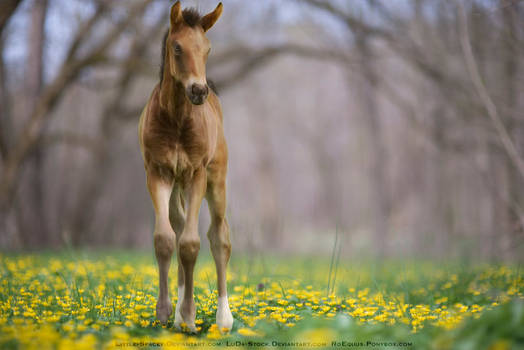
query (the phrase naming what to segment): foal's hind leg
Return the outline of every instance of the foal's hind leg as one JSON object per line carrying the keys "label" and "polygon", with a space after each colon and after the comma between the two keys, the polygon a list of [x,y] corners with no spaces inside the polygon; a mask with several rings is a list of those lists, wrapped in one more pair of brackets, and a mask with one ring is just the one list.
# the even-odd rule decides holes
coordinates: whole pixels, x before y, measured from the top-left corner
{"label": "foal's hind leg", "polygon": [[231,253],[231,245],[229,235],[229,227],[225,217],[226,205],[225,171],[222,173],[217,173],[214,177],[209,179],[206,197],[210,212],[211,222],[209,230],[207,235],[210,241],[210,246],[215,262],[217,275],[218,295],[216,322],[220,330],[226,329],[229,330],[232,328],[233,320],[228,301],[226,279],[226,272],[227,266]]}
{"label": "foal's hind leg", "polygon": [[169,220],[169,202],[172,186],[160,178],[151,174],[147,174],[147,186],[152,199],[155,211],[155,220],[154,241],[155,253],[159,269],[159,294],[156,309],[157,319],[165,324],[172,312],[172,305],[169,298],[168,285],[168,275],[171,257],[175,248],[175,235],[171,227]]}
{"label": "foal's hind leg", "polygon": [[171,225],[175,231],[177,239],[177,249],[178,271],[178,297],[175,312],[175,326],[179,327],[183,320],[180,312],[184,293],[184,273],[178,249],[178,242],[185,225],[185,203],[182,191],[179,185],[175,185],[171,195],[169,216]]}

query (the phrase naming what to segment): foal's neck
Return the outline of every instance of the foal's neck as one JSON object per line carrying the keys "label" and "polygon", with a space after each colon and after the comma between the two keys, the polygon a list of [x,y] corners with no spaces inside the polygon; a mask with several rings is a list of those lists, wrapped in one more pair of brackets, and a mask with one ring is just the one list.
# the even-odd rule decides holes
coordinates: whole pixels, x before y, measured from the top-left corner
{"label": "foal's neck", "polygon": [[160,106],[167,111],[170,117],[178,119],[182,119],[190,113],[192,108],[192,104],[188,100],[185,95],[185,91],[184,86],[180,83],[175,81],[173,77],[168,74],[164,74],[164,76],[160,86],[159,96],[160,100]]}

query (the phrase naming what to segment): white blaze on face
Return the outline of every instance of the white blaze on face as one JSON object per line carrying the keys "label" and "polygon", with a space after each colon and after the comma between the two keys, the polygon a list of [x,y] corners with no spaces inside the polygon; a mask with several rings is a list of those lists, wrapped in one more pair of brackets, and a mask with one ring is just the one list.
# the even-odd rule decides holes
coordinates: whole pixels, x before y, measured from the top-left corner
{"label": "white blaze on face", "polygon": [[204,76],[202,79],[195,76],[190,76],[187,83],[187,87],[190,88],[195,84],[196,84],[200,86],[207,86],[207,81]]}

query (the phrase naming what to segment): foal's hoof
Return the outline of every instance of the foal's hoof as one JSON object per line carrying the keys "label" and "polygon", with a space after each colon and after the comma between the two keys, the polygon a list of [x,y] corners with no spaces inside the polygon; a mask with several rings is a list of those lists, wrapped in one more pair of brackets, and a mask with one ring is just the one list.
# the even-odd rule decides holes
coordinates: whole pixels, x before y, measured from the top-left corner
{"label": "foal's hoof", "polygon": [[179,313],[175,312],[175,318],[174,327],[179,331],[184,331],[192,334],[196,334],[197,330],[194,322],[191,324],[185,323]]}
{"label": "foal's hoof", "polygon": [[179,330],[181,330],[181,324],[185,322],[184,321],[181,314],[181,310],[182,300],[180,295],[176,305],[175,312],[175,317],[174,326]]}
{"label": "foal's hoof", "polygon": [[156,316],[159,321],[164,324],[167,323],[167,322],[169,318],[172,313],[172,304],[170,300],[165,301],[157,301],[156,310]]}
{"label": "foal's hoof", "polygon": [[191,325],[189,325],[184,322],[177,324],[176,322],[175,324],[175,328],[179,331],[188,332],[186,333],[193,334],[197,334],[198,332],[198,331],[194,323]]}
{"label": "foal's hoof", "polygon": [[193,299],[188,302],[184,303],[181,301],[177,302],[177,306],[175,312],[175,320],[174,325],[177,329],[181,331],[185,331],[191,333],[197,333],[197,330],[195,324],[196,309]]}
{"label": "foal's hoof", "polygon": [[191,324],[193,325],[187,325],[187,327],[188,333],[193,334],[197,334],[198,332],[196,327],[195,324]]}

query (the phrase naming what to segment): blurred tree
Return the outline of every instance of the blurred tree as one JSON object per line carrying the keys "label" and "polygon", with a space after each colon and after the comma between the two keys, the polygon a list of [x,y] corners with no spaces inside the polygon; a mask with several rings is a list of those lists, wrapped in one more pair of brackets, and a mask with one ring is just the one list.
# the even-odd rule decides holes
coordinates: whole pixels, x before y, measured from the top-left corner
{"label": "blurred tree", "polygon": [[[45,37],[43,28],[45,21],[45,14],[47,6],[47,1],[36,1],[33,5],[33,17],[29,49],[28,69],[26,75],[27,85],[29,89],[26,93],[28,111],[28,116],[23,126],[20,134],[13,137],[12,143],[6,148],[3,165],[1,169],[2,179],[0,183],[0,212],[4,219],[4,225],[6,217],[12,209],[19,182],[22,178],[21,172],[29,159],[42,159],[38,156],[34,156],[39,149],[43,133],[50,120],[51,113],[63,96],[66,90],[82,71],[104,60],[106,53],[138,14],[142,14],[151,0],[145,0],[132,5],[127,16],[116,24],[90,51],[79,54],[79,49],[89,40],[95,26],[109,9],[106,1],[98,1],[93,15],[80,25],[67,51],[66,57],[55,78],[45,86],[42,86],[42,56]],[[28,232],[29,227],[24,227],[23,237],[32,237],[33,241],[23,243],[29,245],[45,242],[49,237],[42,236],[45,232],[44,226],[40,226],[41,222],[35,219],[33,228],[37,231]],[[38,203],[42,198],[42,193],[36,184],[38,193],[31,196],[30,203],[37,198],[35,205],[37,215],[42,219],[43,203]],[[14,117],[7,115],[3,115],[3,121],[9,121]],[[18,205],[25,207],[27,198]],[[35,170],[38,175],[42,173]],[[2,113],[7,113],[5,108]]]}
{"label": "blurred tree", "polygon": [[[307,0],[309,4],[333,16],[344,24],[347,30],[346,37],[348,42],[353,41],[359,68],[352,73],[358,72],[360,76],[357,84],[358,88],[359,98],[362,103],[362,114],[361,119],[365,126],[370,157],[369,164],[369,183],[370,203],[373,211],[371,220],[373,229],[374,241],[374,251],[379,258],[385,255],[388,232],[388,222],[391,209],[387,170],[388,172],[386,147],[378,108],[376,86],[380,83],[377,74],[377,68],[374,63],[375,57],[371,41],[377,32],[384,35],[381,30],[367,25],[362,19],[347,12],[333,3],[327,1]],[[345,67],[349,66],[349,62],[344,62]]]}
{"label": "blurred tree", "polygon": [[[409,1],[407,11],[397,11],[385,1],[370,0],[361,4],[367,16],[358,15],[356,10],[348,10],[344,4],[334,1],[307,0],[308,4],[345,25],[349,30],[350,50],[362,58],[356,69],[364,79],[358,84],[362,90],[361,101],[370,133],[368,139],[377,143],[369,149],[373,156],[370,185],[375,208],[375,244],[381,243],[385,226],[381,223],[391,209],[387,186],[387,159],[380,124],[374,90],[365,86],[385,86],[380,90],[410,117],[410,122],[432,142],[438,153],[448,149],[473,155],[485,152],[478,148],[478,138],[472,135],[486,135],[490,153],[499,164],[492,166],[491,172],[501,174],[487,177],[475,161],[471,162],[472,167],[486,179],[491,178],[489,187],[495,189],[491,193],[496,218],[493,222],[491,244],[485,251],[492,253],[497,250],[497,246],[507,252],[521,244],[524,211],[519,201],[522,197],[523,179],[522,115],[518,113],[520,91],[519,72],[522,62],[519,58],[522,51],[522,20],[522,2],[507,0],[485,3],[473,1],[467,9],[460,0],[454,3],[436,3],[420,0]],[[432,83],[439,96],[430,102],[437,107],[432,115],[436,119],[425,125],[419,123],[417,113],[412,109],[421,110],[416,101],[404,103],[386,75],[377,78],[378,67],[373,67],[373,49],[384,44],[405,63]],[[449,248],[449,235],[455,230],[463,231],[449,215],[442,200],[430,200],[432,210],[441,218],[436,221],[447,223],[446,227],[437,230],[436,246],[441,253]],[[427,169],[435,179],[427,182],[434,190],[431,197],[436,198],[455,185],[441,180],[445,175],[439,171],[454,160],[440,157],[431,159],[439,165]],[[481,48],[487,36],[497,37],[495,47],[484,51],[486,72],[483,78],[475,68],[476,61],[472,52],[461,50],[461,44],[473,40],[472,47]],[[461,6],[476,25],[474,37],[456,35],[453,28],[465,27],[466,17],[460,18],[456,5]],[[475,118],[474,115],[483,115],[491,120],[491,125]],[[491,101],[490,92],[500,88],[496,101]],[[493,68],[501,65],[502,71],[498,74]],[[494,17],[491,13],[500,14],[500,20]],[[468,134],[467,129],[474,129],[474,134]],[[456,70],[465,64],[467,69]]]}
{"label": "blurred tree", "polygon": [[21,0],[4,0],[0,5],[0,34],[2,34],[4,28],[7,23],[15,11],[18,6],[21,2]]}
{"label": "blurred tree", "polygon": [[[245,214],[231,220],[233,227],[256,225],[255,231],[272,237],[266,243],[283,240],[305,243],[308,232],[331,232],[335,225],[352,234],[354,246],[371,239],[375,252],[381,256],[389,247],[407,245],[420,254],[454,254],[464,247],[494,258],[516,256],[523,239],[524,216],[522,164],[524,145],[523,90],[524,2],[515,0],[430,1],[410,0],[402,5],[383,0],[369,0],[353,3],[335,0],[291,2],[247,2],[231,0],[226,3],[226,21],[211,34],[214,47],[208,63],[208,74],[214,79],[224,103],[232,155],[231,178],[246,182],[229,186],[232,206],[242,207]],[[137,0],[122,2],[99,0],[72,2],[63,0],[23,1],[3,0],[0,7],[0,246],[50,246],[64,244],[147,244],[147,201],[136,143],[135,124],[152,85],[156,83],[160,41],[170,3],[162,0]],[[45,48],[63,45],[65,58],[42,76]],[[43,30],[46,19],[61,19],[72,37],[54,34]],[[23,58],[11,63],[4,46],[23,48]],[[85,5],[77,24],[65,18]],[[314,235],[314,249],[319,249],[323,240]],[[301,174],[289,183],[289,171]],[[258,209],[250,207],[256,197]]]}
{"label": "blurred tree", "polygon": [[[18,245],[29,247],[37,247],[59,244],[65,241],[77,246],[107,239],[106,231],[100,229],[100,222],[111,222],[111,212],[100,216],[99,206],[103,193],[108,190],[103,181],[110,179],[114,170],[112,151],[123,125],[128,121],[134,121],[141,112],[145,98],[130,106],[128,102],[136,82],[141,78],[151,76],[151,70],[142,68],[150,65],[147,55],[152,46],[160,46],[160,41],[153,41],[165,27],[165,15],[158,16],[155,23],[150,24],[146,14],[153,0],[137,0],[124,5],[102,0],[93,0],[94,12],[78,25],[78,29],[68,44],[64,61],[57,69],[57,74],[48,82],[43,82],[43,61],[46,42],[45,22],[49,0],[31,2],[30,10],[30,23],[23,93],[7,90],[2,50],[0,65],[1,94],[2,98],[0,152],[2,156],[0,190],[0,214],[2,218],[2,231],[7,232],[8,217],[15,216]],[[104,102],[95,137],[83,131],[74,132],[49,127],[53,119],[53,114],[72,86],[79,83],[81,75],[86,72],[84,80],[97,87],[110,86],[112,90]],[[57,144],[79,146],[89,151],[90,159],[82,167],[87,170],[76,181],[81,185],[73,201],[69,202],[65,193],[46,197],[44,165],[51,146]],[[239,61],[234,71],[216,82],[220,90],[225,90],[283,53],[291,53],[302,50],[299,46],[272,46],[255,48],[235,44],[225,49],[209,66],[218,66],[228,63],[231,58]],[[2,29],[21,1],[1,3],[5,7],[1,19]],[[49,232],[49,218],[45,215],[50,208],[58,209],[58,222],[53,227],[55,232]],[[18,111],[10,111],[8,106],[11,99],[23,100],[23,116],[14,115]],[[93,72],[95,67],[111,69],[117,73],[101,77]],[[22,121],[21,132],[14,135],[13,120]],[[104,19],[111,16],[119,19],[109,26],[104,23]],[[124,42],[128,49],[122,52],[118,45]],[[168,13],[169,4],[162,4],[164,14]],[[127,33],[133,33],[132,39],[126,39]],[[58,203],[47,201],[58,197]],[[275,230],[274,224],[270,224],[270,232]],[[267,222],[273,222],[274,218],[270,215]],[[60,192],[66,190],[59,184]]]}
{"label": "blurred tree", "polygon": [[[45,200],[43,172],[44,152],[39,146],[29,158],[25,173],[20,175],[21,186],[20,191],[24,191],[16,203],[17,220],[23,242],[29,246],[38,246],[44,243],[48,238],[45,208]],[[46,14],[48,6],[48,0],[34,1],[31,7],[28,43],[27,42],[28,51],[26,63],[24,91],[25,99],[23,120],[28,120],[29,115],[37,105],[43,84],[43,72],[44,44],[46,39],[45,30]]]}

